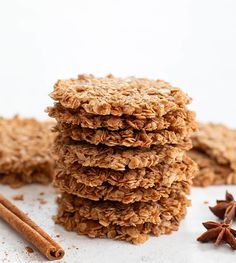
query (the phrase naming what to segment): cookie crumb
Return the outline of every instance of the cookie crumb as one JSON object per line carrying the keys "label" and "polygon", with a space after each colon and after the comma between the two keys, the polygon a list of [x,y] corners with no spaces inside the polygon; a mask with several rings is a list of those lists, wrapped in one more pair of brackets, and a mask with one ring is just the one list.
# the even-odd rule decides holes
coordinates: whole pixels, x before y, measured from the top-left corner
{"label": "cookie crumb", "polygon": [[17,194],[19,195],[14,195],[12,198],[13,200],[18,201],[23,201],[24,199],[24,195],[22,194]]}
{"label": "cookie crumb", "polygon": [[202,202],[205,204],[209,204],[209,202],[207,201]]}
{"label": "cookie crumb", "polygon": [[47,201],[42,198],[39,198],[37,199],[41,205],[43,205],[47,203]]}
{"label": "cookie crumb", "polygon": [[25,246],[26,251],[29,253],[33,253],[34,251],[31,247],[27,246],[26,248]]}

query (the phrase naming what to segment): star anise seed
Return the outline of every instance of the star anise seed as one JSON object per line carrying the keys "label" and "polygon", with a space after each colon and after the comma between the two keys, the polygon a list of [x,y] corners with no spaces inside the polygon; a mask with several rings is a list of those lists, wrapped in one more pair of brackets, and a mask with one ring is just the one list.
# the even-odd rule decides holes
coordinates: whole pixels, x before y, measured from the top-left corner
{"label": "star anise seed", "polygon": [[234,199],[233,195],[226,191],[226,200],[219,200],[215,201],[218,203],[214,206],[209,208],[212,212],[214,214],[221,219],[224,219],[224,222],[229,223],[236,218],[236,202]]}
{"label": "star anise seed", "polygon": [[224,242],[230,245],[230,247],[234,250],[236,250],[236,241],[235,236],[236,238],[236,232],[235,230],[230,228],[231,225],[223,222],[221,223],[210,221],[203,223],[203,226],[208,230],[196,239],[196,240],[204,243],[206,242],[213,241],[216,246],[223,242]]}

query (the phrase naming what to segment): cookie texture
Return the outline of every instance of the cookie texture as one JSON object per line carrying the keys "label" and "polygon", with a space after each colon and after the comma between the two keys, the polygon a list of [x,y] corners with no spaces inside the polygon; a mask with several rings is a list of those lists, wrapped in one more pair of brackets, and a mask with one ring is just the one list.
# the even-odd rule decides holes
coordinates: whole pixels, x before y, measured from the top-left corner
{"label": "cookie texture", "polygon": [[107,201],[101,202],[96,202],[65,193],[63,193],[61,197],[57,200],[60,204],[62,211],[66,212],[75,213],[82,217],[94,220],[98,220],[100,224],[106,227],[109,225],[134,226],[138,224],[142,224],[147,222],[155,224],[159,224],[162,216],[171,214],[176,215],[176,210],[179,206],[181,201],[187,205],[188,201],[183,193],[179,192],[172,192],[167,198],[163,197],[157,202],[151,202],[147,203],[139,202],[129,205],[118,202]]}
{"label": "cookie texture", "polygon": [[213,159],[211,158],[206,154],[198,151],[192,150],[187,154],[198,164],[199,170],[196,176],[193,181],[193,182],[195,186],[201,186],[205,187],[211,185],[233,184],[236,184],[236,172],[231,169],[228,165],[223,165],[218,163]]}
{"label": "cookie texture", "polygon": [[[155,217],[156,223],[149,223],[138,224],[126,226],[115,224],[108,224],[106,216],[103,221],[98,219],[98,220],[87,219],[85,216],[81,216],[79,211],[74,211],[74,205],[70,204],[74,202],[70,200],[68,205],[65,204],[68,200],[63,201],[63,197],[58,200],[59,206],[58,214],[56,218],[56,223],[63,225],[68,231],[74,231],[81,235],[86,235],[92,238],[98,237],[103,238],[108,238],[118,240],[124,240],[136,244],[144,243],[149,238],[149,234],[154,234],[152,235],[158,236],[161,234],[169,234],[173,231],[178,230],[181,219],[183,219],[186,213],[186,207],[190,204],[186,197],[182,195],[177,199],[178,201],[171,202],[166,204],[162,214],[160,216],[160,220]],[[111,209],[110,213],[110,217],[119,218],[120,214]],[[98,206],[97,210],[100,210],[100,207]],[[98,214],[94,216],[98,217]],[[99,213],[98,211],[95,213]]]}
{"label": "cookie texture", "polygon": [[52,147],[55,135],[50,131],[54,125],[54,122],[40,122],[34,119],[26,119],[16,116],[11,119],[0,118],[0,142],[1,140],[0,149],[0,182],[4,184],[8,184],[13,187],[19,187],[25,184],[38,183],[46,184],[51,182],[54,173],[55,159],[52,153]]}
{"label": "cookie texture", "polygon": [[199,131],[193,135],[192,139],[194,147],[207,153],[211,158],[215,159],[218,163],[223,164],[229,164],[232,169],[236,169],[236,130],[227,128],[227,127],[221,124],[216,124],[211,123],[207,124],[203,124],[199,126]]}
{"label": "cookie texture", "polygon": [[159,117],[149,118],[138,118],[131,115],[114,116],[112,115],[97,115],[88,113],[83,109],[79,108],[78,110],[71,109],[63,107],[60,103],[55,103],[55,105],[46,109],[50,117],[55,118],[59,123],[63,123],[75,125],[79,125],[83,128],[88,128],[93,129],[104,128],[115,131],[116,130],[130,129],[150,131],[162,130],[166,129],[175,130],[180,130],[188,128],[188,125],[191,124],[192,128],[196,129],[195,117],[195,113],[186,109],[186,107],[184,107],[169,111],[169,112],[164,115]]}
{"label": "cookie texture", "polygon": [[88,113],[103,115],[109,115],[120,116],[124,114],[128,115],[132,115],[140,118],[145,117],[150,118],[163,115],[169,111],[181,107],[191,102],[190,98],[179,89],[173,87],[165,81],[159,80],[150,80],[143,78],[136,78],[132,77],[124,78],[117,78],[110,75],[103,78],[96,78],[92,75],[79,75],[77,79],[63,80],[59,80],[54,87],[54,91],[50,94],[51,98],[60,103],[66,108],[75,109],[82,108]]}
{"label": "cookie texture", "polygon": [[123,171],[117,171],[112,169],[91,167],[85,167],[78,163],[66,164],[61,167],[62,173],[66,173],[71,176],[75,178],[77,182],[92,187],[96,187],[101,185],[105,183],[109,183],[110,185],[132,189],[139,187],[147,188],[152,187],[156,184],[163,186],[170,187],[174,181],[179,181],[191,179],[193,178],[197,170],[197,166],[195,162],[189,157],[185,156],[181,162],[175,162],[172,164],[168,164],[164,161],[158,165],[144,168],[136,169],[127,169]]}
{"label": "cookie texture", "polygon": [[175,182],[172,183],[171,187],[160,187],[157,183],[152,187],[146,189],[140,187],[133,189],[129,189],[122,187],[113,186],[108,184],[104,184],[100,186],[94,187],[87,186],[81,183],[78,183],[74,177],[71,177],[63,173],[58,172],[55,177],[54,184],[60,191],[65,192],[96,201],[102,200],[106,200],[117,201],[127,204],[137,202],[141,202],[158,201],[162,197],[167,197],[171,191],[179,191],[179,189],[185,193],[189,195],[191,181],[190,180]]}
{"label": "cookie texture", "polygon": [[53,130],[56,134],[54,146],[54,152],[57,157],[57,167],[54,179],[54,185],[62,195],[58,200],[58,213],[56,217],[56,222],[62,225],[68,230],[94,237],[104,237],[123,240],[137,244],[146,241],[149,235],[168,234],[178,229],[181,219],[186,215],[186,208],[191,202],[186,198],[190,191],[193,179],[197,170],[197,164],[185,153],[192,148],[191,134],[197,129],[194,112],[190,111],[187,107],[191,100],[185,93],[164,81],[133,77],[123,78],[116,78],[111,75],[101,78],[97,78],[92,75],[79,75],[77,79],[60,80],[55,84],[54,89],[50,96],[54,101],[54,105],[46,109],[50,117],[56,119],[57,123]]}
{"label": "cookie texture", "polygon": [[190,125],[184,129],[178,131],[170,130],[162,130],[154,132],[139,131],[132,129],[126,129],[119,131],[110,131],[106,129],[96,129],[82,128],[76,125],[71,125],[59,123],[55,129],[61,131],[64,135],[69,137],[76,141],[86,141],[91,144],[96,145],[100,144],[104,144],[108,146],[114,146],[137,147],[144,147],[148,148],[152,145],[156,145],[175,144],[181,143],[184,139],[192,134],[194,129],[192,129]]}
{"label": "cookie texture", "polygon": [[164,159],[166,163],[172,163],[175,161],[181,161],[184,155],[185,150],[190,149],[192,144],[190,140],[185,141],[180,144],[176,145],[164,145],[163,147],[155,146],[148,148],[138,148],[116,147],[110,147],[103,145],[99,145],[97,146],[90,144],[82,142],[74,142],[67,138],[62,139],[60,135],[56,138],[57,143],[55,146],[55,152],[62,163],[78,163],[86,167],[92,167],[109,168],[115,170],[124,170],[127,168],[132,169],[148,167],[154,166],[164,161]]}
{"label": "cookie texture", "polygon": [[221,124],[207,123],[209,124],[199,124],[199,131],[195,133],[192,137],[194,148],[189,152],[189,156],[197,163],[199,167],[199,171],[197,175],[194,180],[194,185],[199,186],[203,186],[225,184],[236,184],[236,130],[231,129]]}

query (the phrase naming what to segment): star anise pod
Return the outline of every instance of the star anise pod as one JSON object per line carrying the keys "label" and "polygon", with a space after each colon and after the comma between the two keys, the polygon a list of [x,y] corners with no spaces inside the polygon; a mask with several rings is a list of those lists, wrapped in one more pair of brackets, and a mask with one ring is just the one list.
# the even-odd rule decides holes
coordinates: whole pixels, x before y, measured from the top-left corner
{"label": "star anise pod", "polygon": [[203,242],[205,243],[206,242],[213,241],[216,246],[223,242],[224,242],[230,245],[232,249],[236,250],[236,241],[235,236],[236,238],[236,232],[235,230],[230,228],[231,225],[223,222],[221,223],[210,221],[203,223],[203,226],[208,230],[199,237],[198,236],[197,241]]}
{"label": "star anise pod", "polygon": [[236,218],[236,202],[234,199],[233,195],[226,191],[226,200],[219,200],[215,201],[218,203],[214,206],[209,208],[213,213],[214,214],[221,219],[224,219],[225,222],[229,223]]}

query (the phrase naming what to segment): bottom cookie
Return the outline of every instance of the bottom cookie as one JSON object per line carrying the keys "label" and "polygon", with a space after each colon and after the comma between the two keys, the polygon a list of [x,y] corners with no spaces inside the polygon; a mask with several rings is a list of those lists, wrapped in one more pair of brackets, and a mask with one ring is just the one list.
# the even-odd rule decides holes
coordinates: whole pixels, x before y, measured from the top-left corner
{"label": "bottom cookie", "polygon": [[56,223],[60,224],[64,226],[66,230],[70,231],[74,231],[82,235],[86,235],[93,238],[97,237],[104,238],[108,238],[118,240],[124,240],[136,244],[143,243],[149,238],[149,234],[154,234],[152,235],[158,236],[161,234],[169,234],[173,231],[178,230],[181,219],[185,216],[186,212],[186,208],[187,204],[185,198],[179,201],[178,209],[174,215],[171,215],[167,213],[160,216],[161,220],[158,224],[148,223],[138,224],[134,226],[128,226],[112,225],[110,224],[106,226],[102,225],[98,220],[94,220],[83,217],[74,211],[73,210],[69,211],[64,207],[62,202],[59,199],[59,209],[58,214],[56,218]]}

